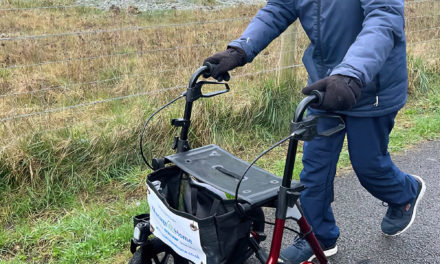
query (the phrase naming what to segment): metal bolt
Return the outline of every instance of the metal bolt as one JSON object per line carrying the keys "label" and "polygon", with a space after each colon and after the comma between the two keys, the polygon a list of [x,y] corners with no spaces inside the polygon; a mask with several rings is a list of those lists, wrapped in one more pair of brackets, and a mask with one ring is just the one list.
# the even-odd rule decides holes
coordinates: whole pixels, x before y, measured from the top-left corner
{"label": "metal bolt", "polygon": [[190,224],[190,227],[192,231],[196,231],[199,229],[197,227],[194,223],[194,222]]}

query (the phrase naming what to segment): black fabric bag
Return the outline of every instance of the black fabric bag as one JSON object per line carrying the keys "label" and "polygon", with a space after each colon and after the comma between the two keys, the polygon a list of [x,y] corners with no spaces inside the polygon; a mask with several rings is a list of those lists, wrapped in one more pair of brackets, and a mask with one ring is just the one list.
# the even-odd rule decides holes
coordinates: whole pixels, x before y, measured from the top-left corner
{"label": "black fabric bag", "polygon": [[229,200],[221,193],[195,181],[179,168],[175,166],[170,166],[156,171],[147,176],[147,182],[149,191],[154,191],[165,206],[173,213],[198,223],[202,248],[207,257],[207,264],[221,264],[242,263],[248,247],[248,239],[250,235],[251,221],[245,218],[235,211],[235,204],[233,200]]}

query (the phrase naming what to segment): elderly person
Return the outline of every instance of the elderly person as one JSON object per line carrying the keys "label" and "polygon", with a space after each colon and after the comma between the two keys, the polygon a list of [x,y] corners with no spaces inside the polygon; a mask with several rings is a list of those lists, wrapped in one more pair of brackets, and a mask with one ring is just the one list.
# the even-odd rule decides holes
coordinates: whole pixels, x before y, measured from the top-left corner
{"label": "elderly person", "polygon": [[[388,149],[389,135],[393,127],[396,114],[406,103],[407,93],[406,43],[404,29],[404,0],[268,0],[267,5],[260,9],[240,38],[231,42],[225,51],[217,53],[204,61],[218,64],[212,75],[216,80],[229,80],[228,71],[251,62],[271,41],[279,36],[290,24],[299,19],[311,42],[304,54],[303,61],[309,75],[308,86],[301,91],[307,95],[313,90],[325,91],[322,106],[309,109],[309,113],[326,111],[339,114],[345,119],[346,129],[330,137],[319,137],[304,144],[303,161],[304,168],[300,175],[301,182],[308,188],[301,194],[300,200],[305,214],[327,256],[335,254],[337,250],[336,244],[339,233],[331,207],[334,197],[333,183],[339,156],[345,136],[347,136],[349,153],[353,168],[362,186],[375,197],[388,204],[388,209],[382,221],[381,228],[384,234],[390,236],[398,235],[407,230],[414,220],[417,206],[423,195],[426,185],[420,177],[403,172],[392,162]],[[281,257],[291,263],[299,263],[313,258],[313,253],[307,242],[301,237],[297,237],[292,245],[281,252]],[[322,124],[320,129],[330,128],[335,125],[330,120]]]}

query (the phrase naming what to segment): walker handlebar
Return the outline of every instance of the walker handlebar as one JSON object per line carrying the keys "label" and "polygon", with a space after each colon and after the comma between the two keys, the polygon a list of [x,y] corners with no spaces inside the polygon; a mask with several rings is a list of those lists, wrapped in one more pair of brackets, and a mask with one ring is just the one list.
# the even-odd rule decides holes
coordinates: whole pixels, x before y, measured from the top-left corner
{"label": "walker handlebar", "polygon": [[304,113],[309,106],[313,104],[316,107],[321,105],[322,104],[325,93],[317,90],[313,90],[310,95],[309,95],[302,100],[298,105],[295,111],[295,116],[293,122],[298,122],[302,121]]}
{"label": "walker handlebar", "polygon": [[[206,63],[196,70],[191,77],[187,90],[185,94],[187,102],[191,103],[200,98],[207,98],[219,95],[224,93],[229,92],[230,89],[228,84],[223,82],[203,81],[198,81],[201,75],[205,78],[209,78],[217,65],[217,64]],[[204,84],[215,85],[224,85],[225,89],[208,93],[203,93],[202,88]]]}

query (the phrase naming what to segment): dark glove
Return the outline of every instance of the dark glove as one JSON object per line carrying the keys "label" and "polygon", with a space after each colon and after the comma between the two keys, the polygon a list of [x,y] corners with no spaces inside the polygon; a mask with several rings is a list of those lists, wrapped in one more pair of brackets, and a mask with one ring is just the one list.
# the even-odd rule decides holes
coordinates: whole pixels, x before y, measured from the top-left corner
{"label": "dark glove", "polygon": [[233,47],[229,46],[225,51],[216,53],[212,56],[205,59],[204,64],[207,62],[212,64],[216,64],[216,66],[212,72],[211,71],[211,76],[218,81],[229,81],[231,75],[227,72],[237,67],[245,65],[247,61],[245,51],[237,47]]}
{"label": "dark glove", "polygon": [[316,90],[324,92],[324,97],[321,105],[310,105],[313,107],[321,109],[330,111],[341,110],[349,110],[355,105],[361,94],[361,90],[362,84],[358,79],[352,77],[341,75],[333,75],[318,81],[303,89],[302,93],[306,95],[310,95],[311,91]]}

